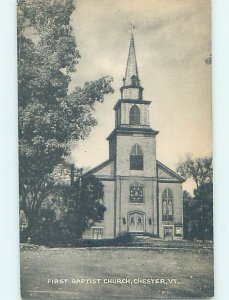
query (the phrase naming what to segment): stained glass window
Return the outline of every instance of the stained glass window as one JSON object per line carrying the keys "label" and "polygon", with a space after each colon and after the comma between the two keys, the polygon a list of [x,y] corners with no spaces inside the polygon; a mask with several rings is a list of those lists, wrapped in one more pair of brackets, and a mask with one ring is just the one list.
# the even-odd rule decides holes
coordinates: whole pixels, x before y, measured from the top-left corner
{"label": "stained glass window", "polygon": [[143,196],[143,186],[130,186],[130,202],[139,203],[140,203],[144,201]]}
{"label": "stained glass window", "polygon": [[172,191],[168,188],[166,188],[163,193],[162,196],[162,220],[165,221],[172,221],[173,219],[173,198]]}

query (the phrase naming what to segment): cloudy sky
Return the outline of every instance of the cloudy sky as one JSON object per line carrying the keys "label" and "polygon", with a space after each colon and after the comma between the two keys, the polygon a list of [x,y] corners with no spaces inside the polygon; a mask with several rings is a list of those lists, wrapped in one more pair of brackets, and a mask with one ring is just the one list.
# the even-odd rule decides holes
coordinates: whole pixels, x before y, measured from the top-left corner
{"label": "cloudy sky", "polygon": [[[73,15],[72,21],[80,53],[82,57],[78,66],[78,70],[72,77],[72,85],[82,85],[85,81],[97,79],[102,76],[109,75],[114,78],[113,86],[115,93],[106,97],[105,103],[96,105],[95,115],[98,121],[98,126],[93,128],[89,138],[76,144],[72,152],[72,159],[77,166],[90,168],[102,162],[108,158],[108,143],[105,139],[114,128],[114,115],[113,106],[121,96],[119,91],[125,71],[129,45],[129,30],[132,19],[136,27],[135,41],[137,60],[141,83],[144,88],[144,99],[152,101],[150,109],[151,127],[160,132],[157,137],[157,159],[174,170],[177,163],[188,153],[198,156],[211,155],[211,65],[206,65],[205,60],[211,52],[211,19],[210,0],[88,0],[76,0],[76,9]],[[185,188],[189,188],[187,183]]]}

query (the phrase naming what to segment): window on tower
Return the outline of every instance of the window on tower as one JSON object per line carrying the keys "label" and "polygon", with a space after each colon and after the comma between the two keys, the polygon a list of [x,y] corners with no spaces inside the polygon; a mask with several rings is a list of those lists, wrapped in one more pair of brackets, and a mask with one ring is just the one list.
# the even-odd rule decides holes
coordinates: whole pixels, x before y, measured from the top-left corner
{"label": "window on tower", "polygon": [[130,110],[129,121],[130,119],[130,124],[133,125],[140,125],[140,110],[138,106],[137,105],[133,105]]}
{"label": "window on tower", "polygon": [[137,76],[136,75],[132,75],[134,76],[131,76],[132,86],[135,87],[137,86],[138,80]]}
{"label": "window on tower", "polygon": [[143,156],[141,148],[138,144],[136,144],[132,147],[130,155],[130,170],[143,170]]}
{"label": "window on tower", "polygon": [[162,196],[162,220],[165,221],[172,221],[173,219],[173,198],[172,191],[168,188],[166,188],[163,193]]}

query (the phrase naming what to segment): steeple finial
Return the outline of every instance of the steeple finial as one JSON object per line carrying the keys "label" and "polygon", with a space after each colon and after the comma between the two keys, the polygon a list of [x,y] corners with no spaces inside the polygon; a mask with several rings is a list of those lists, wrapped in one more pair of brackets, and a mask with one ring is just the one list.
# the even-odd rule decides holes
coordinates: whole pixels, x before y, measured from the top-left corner
{"label": "steeple finial", "polygon": [[135,28],[133,18],[131,22],[130,29],[128,30],[131,34],[135,34],[133,33],[137,31],[136,30]]}
{"label": "steeple finial", "polygon": [[137,65],[135,49],[134,36],[135,27],[132,19],[130,30],[129,30],[131,34],[130,39],[130,44],[128,57],[126,71],[124,81],[124,85],[127,86],[133,85],[139,86],[138,70]]}

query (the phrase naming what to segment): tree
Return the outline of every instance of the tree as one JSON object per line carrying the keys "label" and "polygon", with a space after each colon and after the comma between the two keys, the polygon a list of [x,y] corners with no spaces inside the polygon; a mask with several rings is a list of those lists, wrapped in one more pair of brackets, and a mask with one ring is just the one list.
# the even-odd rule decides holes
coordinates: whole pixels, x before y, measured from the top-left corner
{"label": "tree", "polygon": [[199,234],[199,238],[203,240],[208,239],[212,240],[213,238],[213,186],[212,182],[208,182],[210,183],[205,183],[197,189],[194,192],[194,199],[198,205],[200,218],[199,227],[199,228],[203,228]]}
{"label": "tree", "polygon": [[193,210],[192,208],[193,204],[192,200],[193,200],[192,196],[186,191],[184,191],[183,194],[183,230],[184,230],[183,234],[185,239],[193,239],[193,227],[191,223],[191,220],[195,219],[194,218],[192,214]]}
{"label": "tree", "polygon": [[72,0],[57,0],[53,1],[39,0],[35,1],[29,0],[19,0],[18,5],[18,107],[19,114],[18,118],[19,126],[19,171],[20,175],[19,184],[20,202],[28,220],[29,228],[36,226],[37,220],[42,203],[54,185],[52,174],[55,167],[64,161],[71,151],[71,142],[86,138],[89,134],[92,127],[96,125],[96,121],[93,116],[95,102],[103,102],[105,94],[113,92],[110,84],[112,80],[108,75],[92,82],[86,82],[83,87],[77,87],[70,93],[69,84],[71,80],[71,73],[75,71],[80,57],[70,21],[71,15],[74,9]]}
{"label": "tree", "polygon": [[106,209],[103,203],[103,185],[95,176],[91,175],[87,177],[78,177],[76,181],[71,186],[67,186],[60,183],[55,185],[48,198],[43,202],[39,212],[39,218],[37,219],[36,226],[30,234],[25,230],[23,230],[21,237],[22,242],[26,241],[29,236],[32,243],[50,245],[70,245],[77,243],[78,239],[82,237],[83,232],[87,229],[95,222],[103,220],[104,213]]}
{"label": "tree", "polygon": [[192,157],[188,155],[184,161],[179,163],[177,167],[177,172],[181,174],[185,179],[189,178],[193,179],[195,183],[197,188],[201,186],[205,183],[212,183],[213,181],[212,157],[206,157],[193,159]]}
{"label": "tree", "polygon": [[177,171],[184,177],[193,179],[196,185],[196,189],[194,189],[194,197],[193,197],[185,191],[184,194],[184,230],[187,237],[192,239],[195,238],[205,240],[206,238],[211,239],[213,238],[213,178],[212,157],[198,158],[194,159],[189,156],[187,156],[186,160],[178,164]]}
{"label": "tree", "polygon": [[85,177],[79,177],[73,185],[71,189],[69,189],[69,194],[67,195],[68,199],[68,208],[62,222],[61,223],[63,235],[62,236],[62,241],[65,243],[73,243],[78,239],[82,237],[83,232],[91,226],[94,222],[103,220],[104,213],[106,209],[103,203],[103,198],[104,194],[103,189],[103,184],[93,175]]}

